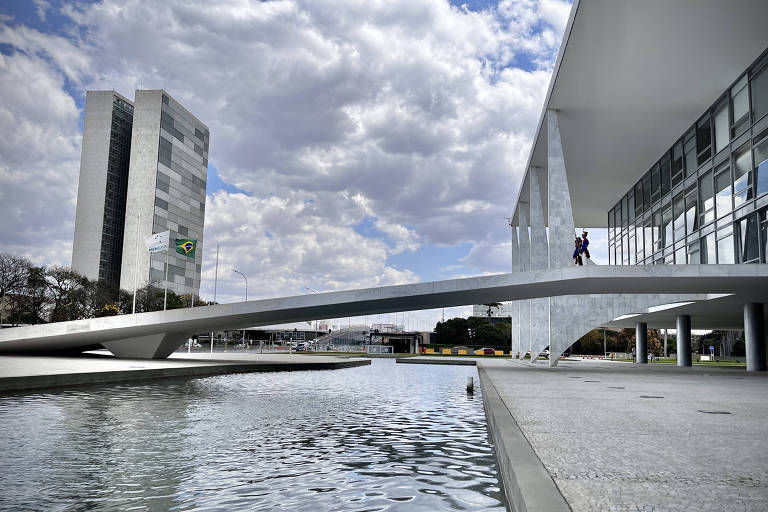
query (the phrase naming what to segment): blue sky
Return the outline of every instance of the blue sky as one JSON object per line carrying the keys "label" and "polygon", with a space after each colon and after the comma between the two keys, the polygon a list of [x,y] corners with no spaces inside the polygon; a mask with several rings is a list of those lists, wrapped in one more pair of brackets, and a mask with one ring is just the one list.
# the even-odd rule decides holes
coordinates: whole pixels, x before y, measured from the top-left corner
{"label": "blue sky", "polygon": [[[381,5],[343,0],[328,3],[304,1],[248,3],[232,0],[211,3],[200,0],[68,2],[7,0],[0,7],[0,129],[11,135],[0,146],[0,212],[19,220],[0,237],[0,246],[40,263],[70,263],[85,90],[113,89],[132,99],[134,88],[165,89],[211,128],[205,241],[222,245],[221,264],[245,270],[258,297],[300,294],[305,286],[325,291],[509,271],[509,228],[503,219],[513,211],[512,198],[520,180],[570,5],[562,0],[453,1],[397,0]],[[214,254],[204,248],[202,296],[212,293]],[[227,277],[218,282],[219,297],[239,297],[237,279]],[[46,233],[51,243],[41,248],[32,233]]]}

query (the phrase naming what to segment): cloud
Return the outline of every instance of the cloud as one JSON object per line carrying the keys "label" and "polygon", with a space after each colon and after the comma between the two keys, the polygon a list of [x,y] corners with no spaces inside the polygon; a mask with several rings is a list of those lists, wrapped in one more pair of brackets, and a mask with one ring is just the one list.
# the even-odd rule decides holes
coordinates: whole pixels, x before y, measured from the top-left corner
{"label": "cloud", "polygon": [[2,215],[2,235],[0,250],[26,256],[37,263],[69,264],[74,226],[74,213],[80,152],[79,113],[72,98],[63,91],[64,77],[45,61],[19,53],[9,55],[0,54],[0,134],[0,211]]}
{"label": "cloud", "polygon": [[[420,280],[419,275],[387,265],[388,256],[416,251],[423,244],[448,245],[470,242],[477,246],[466,260],[483,273],[492,262],[475,255],[509,238],[504,216],[509,215],[549,79],[551,67],[568,12],[568,4],[556,0],[530,1],[502,0],[498,7],[477,12],[456,8],[442,0],[393,0],[386,2],[277,0],[273,2],[169,0],[161,3],[132,0],[104,0],[97,3],[71,3],[61,9],[71,25],[52,35],[20,24],[0,24],[0,41],[15,49],[4,54],[0,99],[0,128],[14,132],[14,143],[0,146],[3,184],[16,182],[11,203],[0,206],[3,214],[16,216],[19,227],[2,233],[2,246],[48,258],[71,243],[80,132],[77,107],[67,90],[115,89],[131,97],[134,88],[164,88],[211,128],[211,160],[222,178],[248,194],[219,192],[208,196],[203,291],[210,295],[216,240],[228,249],[222,263],[249,273],[250,297],[298,293],[304,285],[325,290]],[[23,234],[25,226],[53,232],[50,251],[39,251]],[[366,238],[353,230],[365,218],[373,218],[382,238]],[[62,184],[44,200],[38,200],[34,193],[43,179]],[[41,87],[37,93],[15,90],[27,72]],[[236,297],[237,281],[224,276],[220,294]],[[48,202],[52,210],[46,222],[41,207]],[[520,59],[532,62],[534,67],[514,67]]]}

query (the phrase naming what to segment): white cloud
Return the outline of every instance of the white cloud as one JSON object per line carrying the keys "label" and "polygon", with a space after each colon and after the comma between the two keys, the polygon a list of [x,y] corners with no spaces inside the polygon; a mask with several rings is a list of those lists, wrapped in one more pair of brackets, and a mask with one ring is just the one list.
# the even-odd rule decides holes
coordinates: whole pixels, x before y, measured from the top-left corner
{"label": "white cloud", "polygon": [[[333,0],[253,2],[242,0],[169,0],[161,3],[132,0],[104,0],[95,4],[77,3],[62,8],[74,25],[60,34],[44,34],[23,25],[0,25],[0,41],[16,48],[16,53],[2,55],[0,126],[13,140],[0,142],[3,192],[14,195],[0,206],[5,217],[17,219],[16,227],[3,230],[1,246],[52,260],[71,244],[80,131],[76,106],[65,89],[115,89],[131,97],[134,88],[165,88],[211,128],[211,160],[224,180],[248,192],[249,196],[221,192],[208,198],[203,291],[210,296],[215,241],[222,243],[222,263],[249,272],[250,297],[297,293],[303,285],[326,290],[419,280],[418,274],[386,265],[388,255],[416,250],[423,244],[453,245],[470,241],[477,246],[467,259],[481,272],[496,264],[475,255],[508,239],[508,228],[501,218],[509,214],[549,79],[549,72],[569,8],[557,0],[529,1],[503,0],[497,9],[474,12],[452,7],[443,0],[399,0],[367,2]],[[22,234],[31,227],[48,233],[52,250],[40,251]],[[365,238],[352,228],[370,216],[386,240]],[[506,66],[525,54],[542,69],[529,71]],[[236,297],[238,283],[223,276],[220,296]]]}

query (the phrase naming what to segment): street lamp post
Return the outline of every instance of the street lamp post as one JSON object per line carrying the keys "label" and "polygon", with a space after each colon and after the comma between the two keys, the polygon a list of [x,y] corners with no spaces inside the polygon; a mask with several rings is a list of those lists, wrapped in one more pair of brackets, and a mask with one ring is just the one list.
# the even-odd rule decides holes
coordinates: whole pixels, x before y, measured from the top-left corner
{"label": "street lamp post", "polygon": [[[317,348],[318,338],[318,321],[316,318],[315,323],[315,348]],[[319,293],[319,292],[309,287],[304,286],[304,288],[315,294]]]}
{"label": "street lamp post", "polygon": [[[245,300],[247,303],[248,299],[248,287],[247,276],[243,273],[235,269],[232,269],[232,272],[236,273],[240,275],[244,278],[245,282]],[[245,346],[245,329],[243,329],[242,332],[242,338],[241,343],[242,341],[243,346]]]}

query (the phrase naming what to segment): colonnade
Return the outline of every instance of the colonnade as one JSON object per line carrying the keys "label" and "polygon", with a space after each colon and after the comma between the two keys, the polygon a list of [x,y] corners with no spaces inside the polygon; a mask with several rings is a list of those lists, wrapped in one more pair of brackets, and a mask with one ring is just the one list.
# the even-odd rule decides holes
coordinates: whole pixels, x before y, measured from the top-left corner
{"label": "colonnade", "polygon": [[[547,145],[547,168],[531,166],[522,184],[527,187],[520,195],[512,228],[512,269],[521,272],[571,267],[573,263],[571,257],[574,247],[575,227],[561,138],[557,111],[549,109],[546,113]],[[703,299],[700,295],[683,294],[587,294],[519,300],[512,303],[511,340],[511,351],[522,359],[527,352],[531,352],[531,363],[535,362],[537,355],[548,346],[550,347],[549,366],[556,366],[560,355],[582,336],[595,327],[607,323],[620,316],[663,304]],[[744,310],[748,370],[766,370],[765,334],[762,304],[752,305],[746,304]],[[691,364],[690,343],[691,318],[681,314],[677,320],[677,328],[683,342],[678,344],[678,365],[687,366]],[[639,330],[638,344],[645,348],[638,351],[638,362],[647,362],[647,326]]]}
{"label": "colonnade", "polygon": [[[763,303],[746,303],[743,307],[747,371],[766,371],[767,367],[766,356],[766,336]],[[682,367],[692,366],[691,340],[691,315],[676,315],[676,324],[677,339],[676,356],[677,366]],[[647,363],[648,348],[647,343],[647,322],[636,322],[636,362],[642,364]]]}

